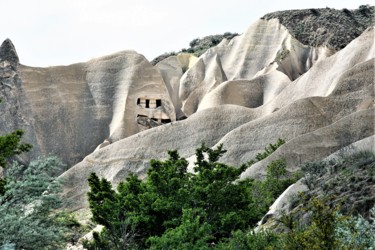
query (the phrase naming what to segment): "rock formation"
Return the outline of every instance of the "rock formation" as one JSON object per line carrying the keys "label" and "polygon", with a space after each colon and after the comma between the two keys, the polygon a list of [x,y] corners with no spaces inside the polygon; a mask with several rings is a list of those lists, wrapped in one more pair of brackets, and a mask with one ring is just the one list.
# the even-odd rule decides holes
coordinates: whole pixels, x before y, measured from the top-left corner
{"label": "rock formation", "polygon": [[[26,122],[16,124],[7,128],[3,127],[6,122],[0,124],[1,131],[10,131],[16,127],[26,131],[25,140],[34,145],[33,155],[54,154],[58,155],[71,166],[98,148],[144,130],[144,124],[137,122],[137,117],[144,117],[158,121],[174,121],[176,117],[174,107],[162,78],[159,73],[143,56],[131,51],[124,51],[112,55],[94,59],[86,63],[81,63],[65,66],[38,68],[20,65],[15,73],[2,81],[1,87],[9,89],[3,92],[15,97],[5,99],[6,106],[1,107],[6,114],[16,107],[19,119]],[[15,51],[7,48],[13,48],[9,40],[1,51]],[[7,60],[0,59],[3,65],[2,69],[7,70]],[[7,120],[14,121],[14,115],[9,115]],[[18,108],[14,105],[9,106],[13,102],[17,102]],[[11,58],[9,55],[3,59]]]}
{"label": "rock formation", "polygon": [[208,50],[198,58],[187,54],[172,56],[153,66],[142,56],[132,51],[124,51],[83,63],[45,68],[38,68],[20,65],[13,45],[8,39],[0,49],[0,97],[5,101],[0,106],[0,132],[7,132],[18,128],[26,130],[25,141],[34,144],[34,150],[23,158],[50,153],[56,154],[69,164],[73,166],[61,175],[65,182],[65,195],[73,200],[68,207],[73,210],[87,207],[86,193],[88,189],[86,181],[91,171],[117,184],[132,172],[143,178],[149,165],[149,160],[155,158],[164,159],[168,150],[177,149],[183,157],[192,158],[197,147],[203,142],[210,147],[223,143],[228,151],[221,160],[226,164],[238,165],[253,159],[264,147],[282,137],[287,142],[269,157],[255,164],[242,174],[241,178],[262,177],[268,164],[279,157],[285,158],[289,172],[297,170],[301,163],[326,157],[338,150],[366,138],[374,144],[374,84],[374,66],[375,60],[374,27],[369,28],[354,39],[346,43],[344,48],[338,51],[327,43],[318,44],[301,42],[290,23],[292,19],[270,19],[281,14],[276,13],[254,23],[242,35],[226,40]]}
{"label": "rock formation", "polygon": [[327,46],[338,51],[343,48],[369,27],[374,25],[375,7],[368,5],[361,5],[358,9],[350,10],[346,9],[338,10],[329,8],[315,9],[293,10],[279,11],[267,14],[260,19],[268,20],[276,18],[288,29],[293,36],[304,44],[316,47],[319,46]]}
{"label": "rock formation", "polygon": [[[332,54],[328,48],[316,48],[305,46],[291,36],[287,29],[281,25],[277,19],[268,21],[260,20],[251,25],[245,33],[232,39],[228,44],[222,43],[208,50],[198,61],[181,79],[180,97],[183,103],[182,111],[188,115],[205,108],[228,103],[254,108],[263,105],[276,96],[289,83],[307,71],[314,63]],[[244,93],[238,89],[245,89]]]}
{"label": "rock formation", "polygon": [[158,63],[156,66],[159,70],[167,87],[170,96],[174,105],[176,112],[176,118],[179,119],[184,118],[185,116],[181,109],[182,107],[182,102],[179,96],[180,84],[180,80],[183,74],[189,69],[197,62],[198,58],[190,54],[183,53],[176,56],[171,56],[164,60]]}
{"label": "rock formation", "polygon": [[9,64],[15,71],[19,63],[19,59],[17,53],[13,44],[10,39],[6,39],[2,44],[0,47],[0,61],[3,62],[2,68],[6,68],[5,64]]}

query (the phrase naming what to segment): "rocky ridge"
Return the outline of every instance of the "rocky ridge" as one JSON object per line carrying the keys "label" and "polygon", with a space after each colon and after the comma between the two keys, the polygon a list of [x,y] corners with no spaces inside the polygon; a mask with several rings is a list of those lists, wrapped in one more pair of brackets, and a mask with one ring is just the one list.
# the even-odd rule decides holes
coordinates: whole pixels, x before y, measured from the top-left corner
{"label": "rocky ridge", "polygon": [[375,25],[375,7],[368,5],[361,5],[358,9],[350,10],[346,9],[338,10],[330,8],[314,9],[280,11],[264,15],[261,19],[268,20],[276,18],[286,27],[295,38],[304,44],[316,47],[319,46],[326,46],[334,49],[337,51],[343,48],[370,26]]}

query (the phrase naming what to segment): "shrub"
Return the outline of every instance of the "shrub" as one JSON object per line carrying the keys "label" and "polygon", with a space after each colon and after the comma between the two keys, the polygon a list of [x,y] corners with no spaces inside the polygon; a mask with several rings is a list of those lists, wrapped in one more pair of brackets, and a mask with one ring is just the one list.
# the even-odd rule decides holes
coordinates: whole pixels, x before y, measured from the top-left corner
{"label": "shrub", "polygon": [[345,220],[339,220],[337,225],[335,229],[336,236],[339,240],[343,246],[344,246],[348,249],[375,249],[375,206],[370,210],[371,214],[371,218],[372,222],[370,222],[365,219],[360,215],[356,217],[349,217]]}
{"label": "shrub", "polygon": [[278,148],[282,145],[285,144],[285,140],[279,138],[275,144],[269,144],[266,148],[265,146],[264,152],[260,153],[259,152],[256,156],[256,160],[260,161],[264,159],[274,152]]}
{"label": "shrub", "polygon": [[222,35],[214,35],[206,36],[202,38],[196,38],[192,40],[189,44],[190,48],[184,48],[177,52],[165,53],[164,54],[157,57],[151,61],[151,64],[154,65],[168,57],[176,55],[182,52],[189,53],[196,55],[198,57],[205,53],[208,49],[217,45],[225,38],[225,39],[230,40],[234,38],[234,37],[239,35],[235,33],[226,32]]}
{"label": "shrub", "polygon": [[215,248],[221,250],[246,250],[250,249],[254,250],[273,249],[280,249],[279,239],[278,235],[270,231],[253,232],[253,230],[245,231],[238,230],[234,232],[230,238],[225,241],[220,242]]}
{"label": "shrub", "polygon": [[14,245],[16,249],[57,249],[62,248],[69,236],[68,232],[71,221],[66,219],[66,214],[62,212],[58,212],[55,210],[61,208],[62,202],[60,195],[61,189],[61,183],[49,174],[62,166],[62,163],[55,157],[49,157],[44,159],[40,159],[33,161],[27,166],[22,165],[15,163],[7,169],[7,180],[4,195],[0,197],[0,244]]}
{"label": "shrub", "polygon": [[31,149],[31,145],[26,143],[21,143],[22,135],[25,133],[21,130],[16,130],[16,131],[9,134],[3,135],[5,136],[0,136],[0,167],[5,167],[7,162],[7,158],[29,151]]}

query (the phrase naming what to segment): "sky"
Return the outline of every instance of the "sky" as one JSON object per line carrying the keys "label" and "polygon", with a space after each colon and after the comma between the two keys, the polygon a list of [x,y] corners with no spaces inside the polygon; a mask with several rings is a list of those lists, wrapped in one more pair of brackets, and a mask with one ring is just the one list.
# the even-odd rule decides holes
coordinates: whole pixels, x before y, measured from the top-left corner
{"label": "sky", "polygon": [[187,0],[183,1],[171,0],[8,0],[0,0],[1,11],[0,34],[0,43],[7,38],[11,39],[16,48],[21,63],[25,65],[43,67],[57,65],[66,65],[79,62],[84,62],[94,58],[125,50],[134,50],[143,55],[150,60],[165,52],[178,51],[183,48],[189,47],[189,42],[195,38],[227,32],[243,33],[253,22],[267,13],[280,10],[330,7],[338,9],[354,9],[361,5],[369,4],[370,0],[324,0],[257,0]]}

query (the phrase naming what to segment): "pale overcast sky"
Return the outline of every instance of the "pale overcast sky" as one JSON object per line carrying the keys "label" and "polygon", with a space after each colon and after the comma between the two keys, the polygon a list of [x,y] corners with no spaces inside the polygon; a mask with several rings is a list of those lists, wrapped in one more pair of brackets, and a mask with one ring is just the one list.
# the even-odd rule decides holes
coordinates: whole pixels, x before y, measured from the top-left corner
{"label": "pale overcast sky", "polygon": [[15,46],[22,64],[33,66],[41,66],[64,65],[86,61],[92,58],[130,49],[144,55],[150,60],[165,52],[176,51],[182,48],[187,48],[192,39],[209,35],[223,33],[227,31],[241,33],[253,22],[267,13],[279,10],[329,7],[340,9],[344,8],[353,9],[363,4],[369,4],[370,0],[336,0],[332,1],[312,0],[257,0],[231,0],[227,1],[215,0],[191,0],[185,1],[167,0],[25,0],[0,0],[1,5],[0,43],[8,37],[12,40]]}

